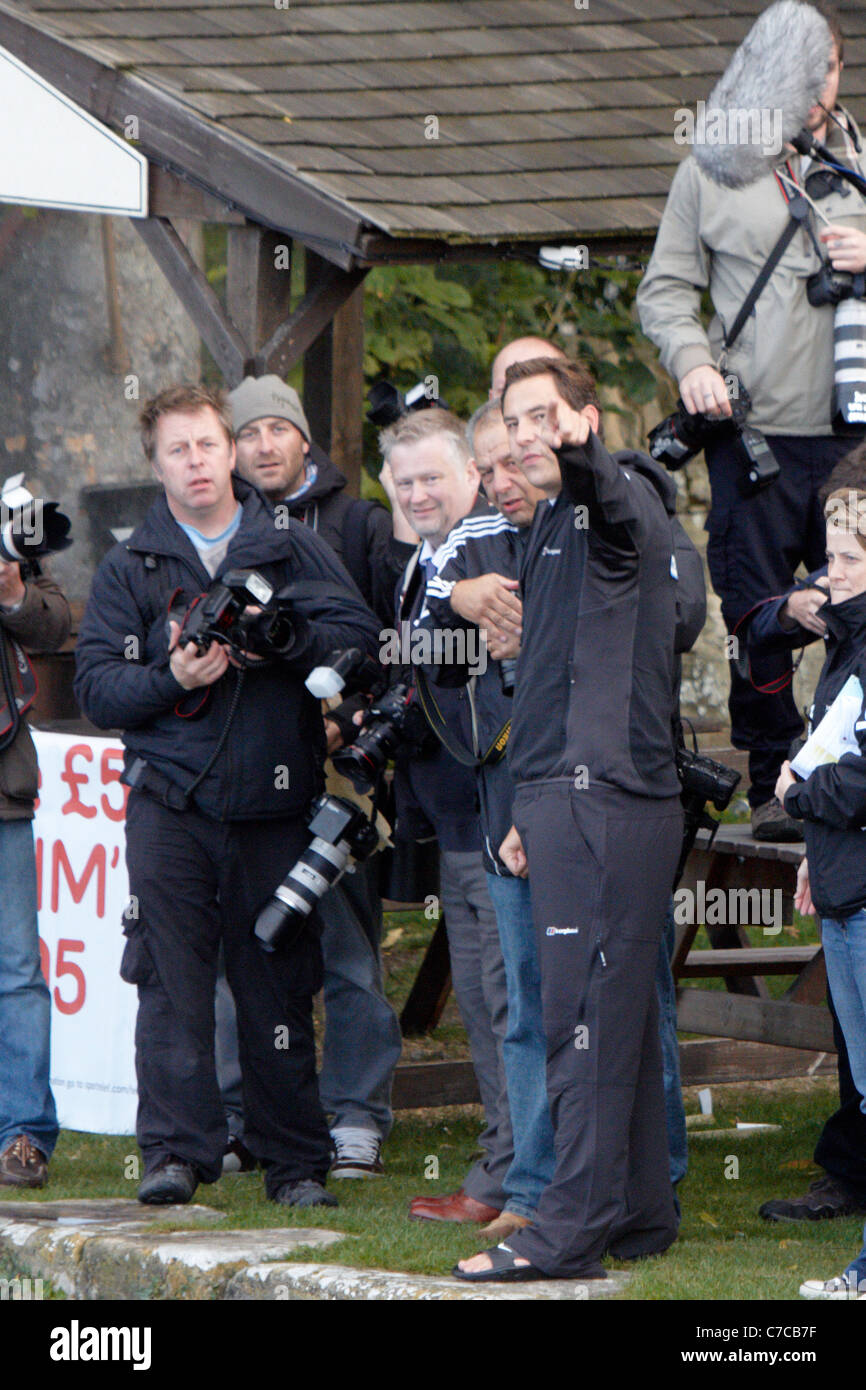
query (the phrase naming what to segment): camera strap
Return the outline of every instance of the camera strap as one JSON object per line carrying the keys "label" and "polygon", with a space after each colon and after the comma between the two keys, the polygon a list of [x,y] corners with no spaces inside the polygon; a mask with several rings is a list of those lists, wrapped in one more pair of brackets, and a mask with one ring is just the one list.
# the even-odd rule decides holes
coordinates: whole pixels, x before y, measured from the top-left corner
{"label": "camera strap", "polygon": [[725,336],[723,345],[726,353],[731,348],[741,332],[752,311],[757,300],[800,225],[806,222],[810,206],[802,196],[789,197],[783,187],[782,192],[786,199],[789,219],[754,282],[736,317],[731,329]]}
{"label": "camera strap", "polygon": [[[0,633],[0,673],[3,699],[0,703],[0,752],[4,751],[15,739],[22,723],[21,714],[32,704],[36,694],[36,680],[29,659],[20,646],[8,633]],[[14,661],[10,661],[10,647]]]}
{"label": "camera strap", "polygon": [[430,683],[422,668],[417,671],[416,685],[419,701],[429,725],[447,751],[462,765],[476,769],[495,766],[504,757],[511,729],[511,717],[505,722],[484,754],[477,758],[453,737],[442,714]]}

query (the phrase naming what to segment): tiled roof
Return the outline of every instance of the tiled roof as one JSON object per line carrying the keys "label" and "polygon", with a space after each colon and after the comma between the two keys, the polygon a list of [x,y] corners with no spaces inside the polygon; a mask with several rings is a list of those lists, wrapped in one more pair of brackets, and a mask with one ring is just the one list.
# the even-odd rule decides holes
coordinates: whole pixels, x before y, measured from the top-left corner
{"label": "tiled roof", "polygon": [[[176,101],[185,120],[218,131],[241,156],[252,152],[315,194],[324,195],[323,208],[349,213],[359,226],[399,239],[419,237],[453,241],[534,240],[653,235],[677,161],[685,151],[673,141],[674,111],[705,97],[766,0],[590,0],[585,10],[568,0],[364,0],[360,3],[320,0],[209,0],[195,5],[162,0],[0,0],[0,15],[17,16],[97,63]],[[842,95],[858,119],[866,116],[866,7],[842,4],[847,51]],[[35,41],[21,58],[38,67],[39,45]],[[248,190],[238,203],[252,216]],[[9,43],[0,21],[0,43]]]}

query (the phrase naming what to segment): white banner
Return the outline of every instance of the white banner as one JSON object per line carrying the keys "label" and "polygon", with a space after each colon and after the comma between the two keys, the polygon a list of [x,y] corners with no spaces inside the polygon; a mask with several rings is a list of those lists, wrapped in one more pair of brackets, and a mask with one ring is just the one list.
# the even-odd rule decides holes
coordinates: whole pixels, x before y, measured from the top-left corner
{"label": "white banner", "polygon": [[124,944],[121,919],[129,894],[124,849],[124,816],[127,790],[117,781],[123,766],[120,740],[62,735],[33,730],[40,766],[40,794],[34,824],[42,965],[52,997],[51,1081],[61,1127],[96,1133],[134,1134],[136,1105],[133,1037],[138,991],[120,979],[119,966]]}

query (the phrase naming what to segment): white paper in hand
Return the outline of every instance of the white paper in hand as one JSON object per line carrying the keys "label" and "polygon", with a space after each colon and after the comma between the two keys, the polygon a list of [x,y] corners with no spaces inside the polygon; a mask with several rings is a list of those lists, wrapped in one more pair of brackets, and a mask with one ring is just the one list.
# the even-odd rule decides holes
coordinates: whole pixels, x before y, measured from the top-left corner
{"label": "white paper in hand", "polygon": [[817,766],[837,762],[846,753],[860,754],[860,750],[854,729],[863,705],[863,689],[857,676],[851,675],[823,717],[791,764],[792,770],[805,780]]}

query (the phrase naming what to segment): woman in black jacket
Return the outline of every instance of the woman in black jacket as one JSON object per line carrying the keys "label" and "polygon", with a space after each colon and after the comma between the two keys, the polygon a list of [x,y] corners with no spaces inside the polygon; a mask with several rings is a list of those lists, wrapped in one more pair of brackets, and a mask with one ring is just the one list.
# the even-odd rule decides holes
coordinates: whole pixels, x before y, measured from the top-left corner
{"label": "woman in black jacket", "polygon": [[[810,715],[810,732],[814,730],[851,678],[861,706],[853,730],[860,752],[845,752],[837,761],[821,763],[802,781],[796,779],[788,760],[783,764],[775,791],[789,815],[803,820],[807,854],[799,869],[795,903],[801,913],[819,913],[829,983],[848,1051],[854,1081],[861,1096],[866,1096],[866,837],[866,531],[866,451],[861,465],[858,449],[845,465],[855,484],[831,490],[825,501],[830,602],[820,610],[827,627],[827,652]],[[866,1230],[863,1249],[840,1276],[827,1281],[807,1280],[799,1290],[805,1298],[842,1299],[866,1292]]]}

